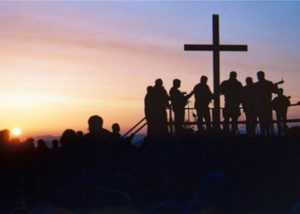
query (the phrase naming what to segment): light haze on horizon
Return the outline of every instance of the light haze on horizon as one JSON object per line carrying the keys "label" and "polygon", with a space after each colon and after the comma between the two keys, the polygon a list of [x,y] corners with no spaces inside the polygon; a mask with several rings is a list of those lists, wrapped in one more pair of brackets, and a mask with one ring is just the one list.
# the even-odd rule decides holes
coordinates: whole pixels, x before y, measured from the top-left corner
{"label": "light haze on horizon", "polygon": [[[300,15],[300,2],[182,2],[134,2],[0,2],[0,72],[2,83],[0,87],[1,129],[19,127],[23,129],[25,135],[60,135],[66,127],[87,132],[87,120],[90,115],[97,114],[104,118],[104,127],[110,130],[111,124],[118,122],[124,132],[144,116],[143,105],[147,86],[154,84],[155,79],[162,78],[166,89],[170,89],[173,79],[178,78],[182,80],[181,90],[190,92],[199,81],[201,75],[207,75],[212,90],[212,52],[183,52],[183,45],[189,43],[212,44],[212,14],[220,14],[220,41],[224,44],[248,44],[248,52],[226,52],[221,54],[221,80],[227,79],[230,71],[234,70],[238,72],[238,78],[244,85],[246,76],[252,76],[256,82],[256,71],[263,70],[266,74],[266,78],[275,82],[284,79],[285,94],[292,96],[291,103],[300,101],[299,85],[300,77]],[[300,117],[300,108],[291,108],[290,117]]]}

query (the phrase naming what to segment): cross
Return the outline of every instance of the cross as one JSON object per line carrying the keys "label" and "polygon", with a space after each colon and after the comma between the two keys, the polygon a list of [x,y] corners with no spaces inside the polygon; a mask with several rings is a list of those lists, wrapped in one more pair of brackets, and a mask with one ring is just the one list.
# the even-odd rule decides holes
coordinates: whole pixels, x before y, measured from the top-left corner
{"label": "cross", "polygon": [[220,44],[219,35],[219,15],[213,15],[213,43],[212,45],[208,44],[198,45],[200,44],[185,44],[184,46],[184,50],[187,51],[212,51],[213,53],[213,81],[214,95],[213,122],[213,126],[215,130],[219,130],[220,128],[220,94],[219,90],[220,82],[220,52],[223,51],[247,51],[248,49],[247,45],[228,45]]}

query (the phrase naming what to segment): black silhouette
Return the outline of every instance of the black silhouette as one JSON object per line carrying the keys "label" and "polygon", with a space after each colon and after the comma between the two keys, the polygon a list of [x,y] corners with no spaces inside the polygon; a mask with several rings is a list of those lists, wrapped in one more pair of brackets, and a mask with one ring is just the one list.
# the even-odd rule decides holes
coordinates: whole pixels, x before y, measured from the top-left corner
{"label": "black silhouette", "polygon": [[[238,118],[240,115],[240,106],[239,108],[241,101],[241,93],[243,88],[241,83],[236,79],[238,74],[234,71],[232,71],[228,80],[222,82],[220,86],[220,91],[223,95],[224,93],[225,101],[225,106],[223,111],[224,123],[224,131],[227,133],[236,134],[237,130],[237,122]],[[230,130],[229,124],[230,118],[231,120],[231,128]]]}
{"label": "black silhouette", "polygon": [[4,144],[8,144],[9,142],[10,131],[6,129],[5,130],[1,130],[0,133],[0,142]]}
{"label": "black silhouette", "polygon": [[153,88],[150,88],[146,89],[148,90],[147,94],[145,98],[145,111],[147,122],[151,122],[147,125],[151,125],[150,126],[149,130],[151,135],[156,136],[162,136],[168,134],[167,118],[167,114],[166,109],[169,105],[169,97],[164,87],[163,86],[163,82],[161,79],[157,79]]}
{"label": "black silhouette", "polygon": [[100,116],[96,115],[94,115],[89,118],[88,123],[89,129],[89,133],[88,133],[83,136],[83,140],[88,143],[94,143],[99,144],[112,143],[115,141],[111,132],[103,128],[103,120]]}
{"label": "black silhouette", "polygon": [[288,129],[288,127],[286,123],[287,119],[287,116],[288,108],[290,105],[290,97],[285,96],[283,93],[283,89],[279,88],[281,89],[278,89],[277,94],[278,96],[272,100],[272,106],[276,113],[278,135],[282,135],[284,131],[285,134]]}
{"label": "black silhouette", "polygon": [[187,51],[213,51],[213,74],[214,92],[215,96],[214,97],[214,104],[213,119],[214,129],[219,130],[220,128],[220,98],[219,94],[220,76],[220,51],[247,51],[248,49],[247,45],[226,45],[220,44],[219,31],[219,16],[217,15],[213,15],[213,44],[211,45],[206,44],[202,45],[190,44],[189,45],[185,44],[184,46],[184,50]]}
{"label": "black silhouette", "polygon": [[247,134],[252,136],[255,135],[256,119],[256,111],[255,100],[256,94],[255,87],[253,81],[254,80],[250,77],[247,77],[246,80],[246,84],[243,88],[242,97],[242,101],[243,109],[245,113],[246,119],[246,130]]}
{"label": "black silhouette", "polygon": [[37,143],[37,151],[42,154],[47,154],[47,156],[49,152],[50,154],[50,151],[45,142],[43,139],[39,139]]}
{"label": "black silhouette", "polygon": [[144,99],[144,110],[145,116],[147,123],[147,136],[152,137],[154,136],[155,132],[155,112],[153,111],[154,107],[155,101],[154,102],[155,99],[153,91],[153,87],[152,86],[148,86],[147,89],[147,93]]}
{"label": "black silhouette", "polygon": [[262,70],[257,73],[258,82],[255,83],[256,97],[256,105],[255,109],[257,110],[257,114],[259,121],[260,127],[260,131],[262,135],[270,135],[272,132],[272,93],[276,93],[277,91],[277,85],[270,81],[265,79],[265,74]]}
{"label": "black silhouette", "polygon": [[184,122],[185,114],[185,107],[187,103],[189,98],[191,97],[193,93],[191,93],[187,95],[186,92],[181,92],[179,89],[181,85],[181,81],[178,79],[174,79],[173,81],[173,85],[169,92],[172,108],[175,118],[175,132],[177,135],[181,133],[182,133],[183,126]]}
{"label": "black silhouette", "polygon": [[78,142],[78,139],[77,134],[74,130],[70,129],[68,129],[64,131],[60,139],[60,143],[64,151],[65,150],[69,150],[74,149],[74,148]]}
{"label": "black silhouette", "polygon": [[78,138],[82,138],[84,134],[82,131],[77,131],[76,133]]}
{"label": "black silhouette", "polygon": [[207,83],[208,78],[205,76],[201,76],[200,81],[200,83],[195,86],[193,90],[193,91],[195,98],[195,106],[197,113],[197,121],[198,131],[201,131],[203,128],[203,119],[205,119],[206,129],[208,131],[211,127],[211,119],[210,115],[209,104],[213,98],[213,95]]}
{"label": "black silhouette", "polygon": [[122,139],[120,132],[120,125],[118,123],[114,123],[112,126],[112,133],[115,140],[115,142],[116,142],[120,143]]}

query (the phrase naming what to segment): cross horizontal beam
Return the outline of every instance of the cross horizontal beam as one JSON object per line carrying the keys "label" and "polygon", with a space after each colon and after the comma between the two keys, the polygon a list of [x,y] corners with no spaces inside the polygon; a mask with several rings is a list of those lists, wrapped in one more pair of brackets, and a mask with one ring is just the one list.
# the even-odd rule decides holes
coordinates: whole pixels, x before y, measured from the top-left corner
{"label": "cross horizontal beam", "polygon": [[246,45],[220,45],[219,49],[221,50],[219,51],[248,51],[248,46]]}
{"label": "cross horizontal beam", "polygon": [[197,44],[187,44],[185,45],[184,46],[184,50],[187,51],[211,51],[215,50],[220,51],[247,51],[248,49],[247,45],[222,45],[222,44],[215,47],[214,45],[205,44],[201,45]]}

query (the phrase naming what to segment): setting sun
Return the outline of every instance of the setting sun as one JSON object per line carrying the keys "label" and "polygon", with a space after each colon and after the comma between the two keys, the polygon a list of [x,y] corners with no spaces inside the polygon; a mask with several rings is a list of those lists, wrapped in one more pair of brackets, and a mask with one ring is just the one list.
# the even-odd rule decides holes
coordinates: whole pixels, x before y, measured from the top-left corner
{"label": "setting sun", "polygon": [[13,128],[12,131],[12,135],[16,136],[20,136],[22,132],[20,128]]}

